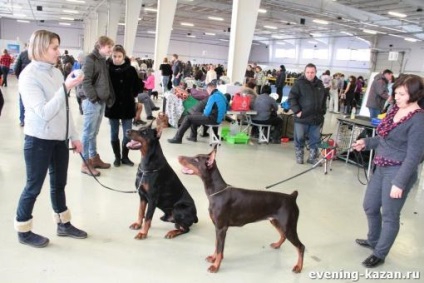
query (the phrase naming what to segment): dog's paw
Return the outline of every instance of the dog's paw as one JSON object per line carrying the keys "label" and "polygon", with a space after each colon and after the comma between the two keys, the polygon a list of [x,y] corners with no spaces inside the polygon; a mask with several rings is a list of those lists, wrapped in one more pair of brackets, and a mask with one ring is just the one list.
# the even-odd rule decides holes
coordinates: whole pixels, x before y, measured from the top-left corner
{"label": "dog's paw", "polygon": [[147,234],[145,234],[141,232],[139,232],[134,238],[138,240],[146,239],[147,238]]}
{"label": "dog's paw", "polygon": [[295,265],[292,270],[292,272],[296,273],[300,273],[302,269],[302,267],[298,265]]}
{"label": "dog's paw", "polygon": [[272,243],[271,242],[270,247],[274,249],[279,249],[281,247],[281,243],[277,242],[278,243]]}
{"label": "dog's paw", "polygon": [[171,230],[173,231],[169,231],[165,236],[166,239],[171,239],[176,237],[184,233],[182,232],[184,231],[176,230]]}
{"label": "dog's paw", "polygon": [[130,225],[129,228],[133,230],[137,230],[141,229],[141,224],[137,223],[134,223]]}
{"label": "dog's paw", "polygon": [[216,256],[214,255],[213,255],[206,257],[206,259],[205,260],[210,263],[214,263],[216,259]]}
{"label": "dog's paw", "polygon": [[219,269],[219,266],[212,265],[208,268],[208,272],[213,273],[217,273]]}

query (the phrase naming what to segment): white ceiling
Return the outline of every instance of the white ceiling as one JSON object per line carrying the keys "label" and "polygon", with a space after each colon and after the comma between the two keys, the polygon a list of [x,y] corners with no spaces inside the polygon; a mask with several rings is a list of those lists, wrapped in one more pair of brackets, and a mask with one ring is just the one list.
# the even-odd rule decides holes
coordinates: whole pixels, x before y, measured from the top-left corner
{"label": "white ceiling", "polygon": [[[424,0],[286,0],[261,0],[261,7],[267,13],[259,13],[255,33],[254,42],[261,44],[268,44],[272,41],[285,41],[290,43],[291,39],[314,38],[319,43],[328,42],[328,38],[337,37],[355,37],[370,40],[371,35],[365,32],[364,29],[372,30],[376,32],[396,37],[424,40]],[[178,0],[172,35],[173,39],[183,37],[187,40],[207,42],[212,44],[227,45],[231,20],[232,0]],[[55,0],[0,0],[0,17],[34,21],[41,25],[57,25],[61,23],[67,23],[74,27],[82,27],[84,19],[88,17],[88,13],[101,9],[106,9],[110,1],[122,3],[121,22],[124,22],[125,12],[125,0],[87,0],[83,1]],[[157,7],[157,0],[144,0],[137,33],[143,37],[155,37],[147,31],[154,31],[156,23],[156,13],[147,9]],[[406,14],[405,18],[389,15],[390,11]],[[181,26],[180,22],[188,22],[193,23],[194,27]],[[328,24],[314,23],[315,19],[326,20]],[[208,16],[221,17],[222,21],[210,20]],[[120,34],[124,34],[124,26],[120,26],[118,30]],[[76,10],[79,14],[71,14],[65,10]],[[71,17],[75,20],[61,19],[61,17]],[[37,6],[42,6],[42,11],[37,10]],[[196,38],[185,38],[189,34]],[[274,29],[266,28],[265,26],[277,27]],[[301,19],[305,19],[305,23],[301,25]],[[204,33],[212,33],[216,35],[208,35]]]}

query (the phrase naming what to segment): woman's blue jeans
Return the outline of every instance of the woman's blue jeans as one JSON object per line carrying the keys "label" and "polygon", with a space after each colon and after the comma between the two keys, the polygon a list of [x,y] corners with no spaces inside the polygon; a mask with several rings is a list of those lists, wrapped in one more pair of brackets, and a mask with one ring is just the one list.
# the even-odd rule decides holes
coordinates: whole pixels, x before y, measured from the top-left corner
{"label": "woman's blue jeans", "polygon": [[100,101],[95,103],[90,102],[87,98],[82,101],[83,117],[84,117],[83,126],[82,138],[81,139],[83,146],[83,156],[85,160],[95,157],[97,154],[97,137],[100,127],[101,122],[104,115],[105,109],[105,103]]}
{"label": "woman's blue jeans", "polygon": [[295,122],[294,125],[294,138],[295,148],[298,148],[303,149],[305,145],[305,143],[306,135],[309,139],[309,148],[312,149],[317,149],[319,145],[321,136],[320,132],[321,128],[321,125],[305,124]]}
{"label": "woman's blue jeans", "polygon": [[50,176],[50,194],[51,202],[54,212],[59,213],[66,211],[67,209],[66,203],[65,188],[67,181],[67,175],[69,156],[69,150],[65,141],[49,140],[45,140],[30,136],[25,136],[24,149],[24,155],[26,167],[26,185],[20,197],[17,210],[17,216],[16,220],[19,222],[24,222],[32,219],[32,211],[38,195],[39,195],[48,171]]}
{"label": "woman's blue jeans", "polygon": [[[111,142],[118,141],[119,139],[119,119],[109,119],[110,123],[111,131]],[[122,123],[123,137],[122,141],[122,145],[125,146],[130,141],[126,136],[126,131],[132,129],[132,119],[121,119]]]}

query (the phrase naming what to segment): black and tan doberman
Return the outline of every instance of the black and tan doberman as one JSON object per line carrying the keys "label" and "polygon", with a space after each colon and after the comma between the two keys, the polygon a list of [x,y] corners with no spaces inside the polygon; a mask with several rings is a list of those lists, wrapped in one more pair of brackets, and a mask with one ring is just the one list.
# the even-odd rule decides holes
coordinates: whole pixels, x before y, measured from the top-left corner
{"label": "black and tan doberman", "polygon": [[181,165],[191,170],[202,179],[209,202],[209,214],[215,226],[216,232],[216,246],[214,254],[205,259],[212,264],[207,271],[212,272],[218,272],[223,256],[224,246],[227,229],[231,226],[240,226],[257,221],[269,219],[272,225],[276,228],[280,235],[280,239],[276,242],[271,244],[271,248],[278,249],[282,245],[286,238],[297,248],[298,254],[298,261],[291,271],[298,273],[302,271],[305,246],[300,241],[297,234],[297,226],[299,211],[296,201],[298,194],[296,190],[291,195],[275,192],[268,192],[256,190],[250,190],[238,188],[228,185],[223,179],[219,171],[215,160],[216,154],[216,147],[210,154],[202,154],[192,157],[179,156],[179,161]]}
{"label": "black and tan doberman", "polygon": [[140,202],[137,221],[129,226],[135,230],[141,229],[135,238],[144,240],[147,236],[156,207],[160,209],[165,213],[161,218],[163,221],[175,223],[176,230],[169,231],[164,238],[173,238],[179,235],[189,232],[189,227],[198,221],[196,207],[194,201],[176,174],[168,163],[163,153],[159,140],[161,133],[161,128],[153,129],[150,124],[138,130],[127,130],[126,136],[132,140],[126,145],[129,149],[141,151],[142,158],[136,176],[136,187],[138,190],[140,198]]}

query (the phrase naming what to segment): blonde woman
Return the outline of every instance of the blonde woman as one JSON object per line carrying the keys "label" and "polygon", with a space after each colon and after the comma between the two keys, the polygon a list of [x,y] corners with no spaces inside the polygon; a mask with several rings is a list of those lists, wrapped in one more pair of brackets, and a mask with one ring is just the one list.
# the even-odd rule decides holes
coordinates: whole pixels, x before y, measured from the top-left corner
{"label": "blonde woman", "polygon": [[67,236],[80,239],[87,237],[87,233],[74,227],[70,222],[71,216],[66,203],[65,188],[67,177],[69,155],[68,140],[70,140],[75,153],[82,153],[82,146],[74,126],[71,113],[66,110],[67,92],[83,82],[83,75],[73,77],[73,71],[64,81],[62,72],[54,67],[60,54],[59,48],[60,38],[58,34],[44,30],[39,30],[32,33],[28,50],[29,57],[32,61],[21,73],[19,79],[19,91],[26,109],[24,153],[26,168],[26,185],[19,200],[15,222],[15,228],[18,233],[19,242],[30,246],[40,248],[48,245],[49,239],[32,232],[32,213],[37,197],[41,191],[45,178],[48,172],[50,176],[50,192],[51,202],[57,224],[57,236]]}

